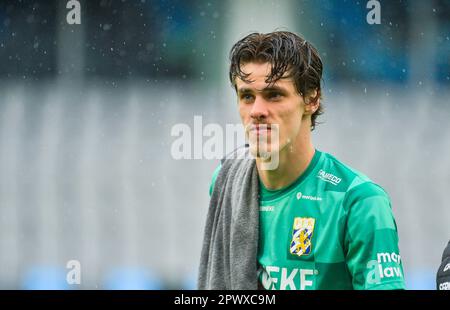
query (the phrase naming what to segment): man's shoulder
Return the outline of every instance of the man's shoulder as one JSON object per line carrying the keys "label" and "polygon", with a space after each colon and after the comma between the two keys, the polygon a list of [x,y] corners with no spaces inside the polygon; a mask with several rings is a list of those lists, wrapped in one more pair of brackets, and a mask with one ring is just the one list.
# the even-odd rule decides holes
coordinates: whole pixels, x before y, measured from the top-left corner
{"label": "man's shoulder", "polygon": [[214,189],[217,177],[221,169],[221,163],[219,163],[219,164],[215,169],[213,173],[211,183],[210,182],[209,195],[211,196]]}
{"label": "man's shoulder", "polygon": [[235,160],[251,159],[250,152],[249,153],[248,143],[235,149],[224,156],[220,161],[218,166],[214,170],[209,190],[210,197],[213,191],[220,172],[222,172],[226,174],[230,167],[230,164],[238,162]]}
{"label": "man's shoulder", "polygon": [[374,196],[382,196],[388,198],[386,191],[379,185],[374,182],[365,174],[336,158],[335,156],[328,153],[322,152],[324,157],[320,168],[317,177],[331,184],[327,189],[334,191],[346,192],[346,196],[350,196],[350,198],[362,199]]}

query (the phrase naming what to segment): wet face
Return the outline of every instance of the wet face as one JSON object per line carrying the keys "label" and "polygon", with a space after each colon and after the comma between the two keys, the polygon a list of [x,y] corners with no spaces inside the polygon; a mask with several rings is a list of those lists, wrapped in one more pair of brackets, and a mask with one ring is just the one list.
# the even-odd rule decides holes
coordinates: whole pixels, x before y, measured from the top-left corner
{"label": "wet face", "polygon": [[245,129],[246,134],[252,155],[256,157],[268,157],[275,152],[281,152],[297,140],[300,130],[303,121],[311,115],[309,106],[304,103],[303,97],[297,92],[293,80],[289,78],[282,78],[272,85],[265,82],[270,73],[271,67],[271,63],[257,63],[252,62],[241,65],[241,69],[245,74],[250,74],[246,79],[252,82],[247,83],[236,77],[236,85],[240,116]]}

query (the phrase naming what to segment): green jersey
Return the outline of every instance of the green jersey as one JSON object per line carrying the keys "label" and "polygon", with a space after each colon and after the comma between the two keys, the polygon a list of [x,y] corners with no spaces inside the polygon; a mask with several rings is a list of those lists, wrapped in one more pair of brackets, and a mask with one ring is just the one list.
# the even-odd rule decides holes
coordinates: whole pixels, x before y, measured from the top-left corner
{"label": "green jersey", "polygon": [[[399,253],[397,227],[393,216],[389,197],[384,190],[362,174],[345,165],[329,154],[316,150],[313,159],[303,174],[289,186],[278,190],[268,190],[260,181],[260,232],[258,252],[259,274],[260,284],[267,289],[285,290],[356,289],[404,289],[403,267]],[[210,189],[211,195],[220,165],[214,173]]]}

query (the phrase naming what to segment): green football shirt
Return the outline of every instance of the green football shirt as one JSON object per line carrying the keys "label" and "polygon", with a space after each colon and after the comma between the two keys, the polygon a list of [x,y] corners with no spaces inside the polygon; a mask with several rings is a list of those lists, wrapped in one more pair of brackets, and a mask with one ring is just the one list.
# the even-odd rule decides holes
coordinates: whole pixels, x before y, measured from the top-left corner
{"label": "green football shirt", "polygon": [[[389,197],[384,190],[365,176],[342,163],[330,154],[316,150],[313,159],[303,174],[289,186],[278,190],[268,190],[260,181],[260,233],[258,254],[259,272],[259,281],[265,289],[285,290],[360,289],[404,289],[403,267],[399,253],[397,227],[393,216]],[[215,180],[220,170],[220,166],[215,170],[210,188],[210,195],[214,187]]]}

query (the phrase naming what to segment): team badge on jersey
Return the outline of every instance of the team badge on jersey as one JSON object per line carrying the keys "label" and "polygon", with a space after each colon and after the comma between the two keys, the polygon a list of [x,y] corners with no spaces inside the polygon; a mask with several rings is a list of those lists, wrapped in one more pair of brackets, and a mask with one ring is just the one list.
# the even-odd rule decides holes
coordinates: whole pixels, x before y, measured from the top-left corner
{"label": "team badge on jersey", "polygon": [[292,240],[290,244],[290,253],[297,256],[307,255],[311,253],[312,246],[312,242],[311,242],[314,229],[315,222],[315,218],[306,218],[298,217],[294,219],[292,236]]}

